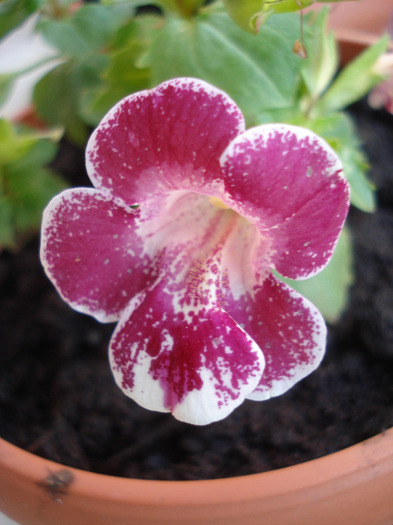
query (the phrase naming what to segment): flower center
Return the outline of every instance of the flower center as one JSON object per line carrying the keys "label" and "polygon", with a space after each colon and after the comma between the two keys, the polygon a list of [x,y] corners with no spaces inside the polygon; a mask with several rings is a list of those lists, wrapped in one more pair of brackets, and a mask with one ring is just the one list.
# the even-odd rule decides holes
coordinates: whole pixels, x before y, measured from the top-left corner
{"label": "flower center", "polygon": [[222,200],[217,197],[209,197],[209,202],[213,205],[221,209],[230,209],[230,207],[225,204]]}

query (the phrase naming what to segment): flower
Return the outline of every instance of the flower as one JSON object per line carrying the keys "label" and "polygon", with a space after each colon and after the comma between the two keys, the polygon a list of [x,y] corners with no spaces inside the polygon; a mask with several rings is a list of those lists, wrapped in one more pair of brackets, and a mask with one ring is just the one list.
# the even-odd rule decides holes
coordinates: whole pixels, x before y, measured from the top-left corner
{"label": "flower", "polygon": [[178,419],[195,424],[206,424],[226,416],[245,399],[262,400],[281,394],[317,367],[324,354],[326,335],[325,323],[316,307],[276,277],[273,270],[287,277],[304,279],[320,271],[327,263],[333,251],[348,210],[349,192],[338,157],[322,139],[302,128],[280,124],[263,125],[246,131],[241,111],[225,93],[198,79],[175,79],[123,99],[106,115],[90,138],[86,152],[87,171],[95,188],[71,188],[52,199],[43,215],[41,257],[46,272],[63,298],[74,308],[104,322],[118,321],[109,346],[110,362],[115,379],[124,393],[146,408],[171,413]]}

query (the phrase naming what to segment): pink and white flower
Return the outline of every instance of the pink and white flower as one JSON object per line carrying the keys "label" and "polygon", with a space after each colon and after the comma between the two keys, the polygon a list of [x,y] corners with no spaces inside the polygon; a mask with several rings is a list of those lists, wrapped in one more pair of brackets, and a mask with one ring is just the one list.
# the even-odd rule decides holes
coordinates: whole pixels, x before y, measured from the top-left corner
{"label": "pink and white flower", "polygon": [[109,344],[110,362],[114,376],[123,392],[145,408],[172,413],[177,419],[195,424],[206,424],[226,416],[245,399],[264,400],[283,393],[317,367],[324,354],[327,327],[315,306],[277,278],[273,270],[289,278],[305,279],[325,267],[334,249],[349,207],[349,191],[338,157],[324,141],[306,129],[280,124],[263,125],[246,131],[241,111],[225,93],[199,80],[183,78],[168,81],[154,89],[127,96],[110,111],[92,135],[86,149],[87,170],[94,187],[69,189],[52,199],[43,215],[41,257],[45,270],[61,295],[74,308],[104,322],[119,321]]}

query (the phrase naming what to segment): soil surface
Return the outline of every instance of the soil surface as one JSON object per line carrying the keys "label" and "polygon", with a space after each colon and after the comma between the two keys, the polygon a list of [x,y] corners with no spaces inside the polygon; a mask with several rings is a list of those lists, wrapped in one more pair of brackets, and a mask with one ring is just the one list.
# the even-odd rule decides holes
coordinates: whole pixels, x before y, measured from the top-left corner
{"label": "soil surface", "polygon": [[[169,415],[146,411],[124,396],[114,383],[107,361],[107,347],[114,325],[101,325],[89,317],[76,313],[63,303],[41,269],[38,254],[38,238],[34,239],[18,254],[3,252],[0,258],[0,435],[9,441],[37,454],[73,467],[121,476],[151,479],[207,479],[254,473],[286,466],[328,454],[372,436],[393,426],[393,117],[383,112],[372,111],[363,103],[351,109],[372,165],[371,176],[378,189],[379,208],[376,214],[366,214],[352,209],[349,220],[353,235],[356,254],[356,281],[352,289],[348,308],[338,326],[330,327],[326,356],[320,368],[283,396],[264,402],[246,402],[225,420],[205,427],[195,427],[178,422]],[[90,185],[84,171],[83,153],[65,144],[55,166],[75,185]]]}

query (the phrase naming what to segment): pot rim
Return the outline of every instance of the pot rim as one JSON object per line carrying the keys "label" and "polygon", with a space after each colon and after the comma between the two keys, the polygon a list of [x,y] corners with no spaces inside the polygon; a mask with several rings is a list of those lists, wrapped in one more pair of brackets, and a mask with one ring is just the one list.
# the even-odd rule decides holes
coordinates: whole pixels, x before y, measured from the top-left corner
{"label": "pot rim", "polygon": [[50,473],[66,469],[74,474],[75,482],[74,491],[91,496],[102,494],[114,502],[125,500],[137,503],[146,503],[159,506],[165,501],[165,505],[194,505],[201,501],[205,505],[216,504],[218,500],[224,503],[230,499],[232,503],[238,501],[274,498],[284,494],[300,493],[305,489],[318,489],[326,485],[334,485],[337,491],[353,484],[361,484],[388,473],[393,473],[393,428],[357,444],[325,456],[291,466],[255,474],[219,479],[177,481],[159,480],[150,480],[118,477],[95,473],[64,466],[26,451],[0,438],[0,468],[7,476],[7,471],[35,483]]}

